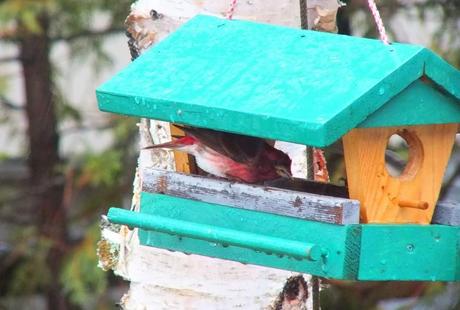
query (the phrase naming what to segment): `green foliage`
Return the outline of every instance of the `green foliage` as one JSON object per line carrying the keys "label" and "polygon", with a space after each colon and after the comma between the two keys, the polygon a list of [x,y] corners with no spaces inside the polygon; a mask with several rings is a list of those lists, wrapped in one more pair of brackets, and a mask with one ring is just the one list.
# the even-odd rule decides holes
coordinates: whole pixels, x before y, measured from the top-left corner
{"label": "green foliage", "polygon": [[98,259],[95,251],[100,232],[98,223],[94,223],[87,231],[85,237],[78,246],[73,249],[68,255],[60,277],[61,282],[72,303],[81,307],[88,306],[88,302],[93,302],[105,291],[107,284],[106,273],[96,266],[98,266]]}
{"label": "green foliage", "polygon": [[107,19],[106,24],[111,25],[122,22],[129,11],[129,7],[132,1],[124,0],[101,0],[97,1],[89,0],[82,0],[78,1],[72,0],[53,0],[57,4],[52,14],[53,24],[51,31],[52,36],[57,36],[64,37],[72,35],[83,29],[86,30],[95,28],[94,25],[100,23],[95,23],[95,18]]}
{"label": "green foliage", "polygon": [[116,116],[113,120],[113,126],[115,139],[118,141],[133,141],[136,137],[137,139],[137,133],[138,133],[136,125],[138,121],[138,119],[132,117],[120,116],[121,117]]}
{"label": "green foliage", "polygon": [[38,33],[42,30],[37,19],[44,15],[50,17],[51,21],[51,37],[56,36],[67,36],[83,30],[92,29],[94,24],[94,16],[97,14],[105,14],[108,19],[108,25],[121,22],[128,12],[131,1],[125,0],[98,0],[100,1],[84,0],[79,1],[71,0],[4,0],[0,5],[0,26],[10,25],[17,22],[23,26],[27,31]]}
{"label": "green foliage", "polygon": [[6,160],[10,158],[9,154],[8,154],[4,152],[0,152],[0,162]]}
{"label": "green foliage", "polygon": [[73,40],[70,44],[71,52],[71,61],[76,62],[88,59],[91,61],[91,65],[94,71],[97,75],[103,69],[109,67],[113,64],[112,60],[108,54],[103,48],[103,40],[101,40],[101,36],[96,35],[96,36],[81,38],[77,40]]}
{"label": "green foliage", "polygon": [[7,109],[3,108],[2,103],[2,98],[4,94],[5,94],[8,87],[8,77],[5,75],[1,75],[0,73],[0,125],[1,125],[8,122],[8,113]]}
{"label": "green foliage", "polygon": [[8,87],[8,76],[4,76],[0,75],[0,96],[4,94],[6,91]]}
{"label": "green foliage", "polygon": [[12,238],[15,245],[15,254],[20,256],[21,258],[14,270],[11,278],[12,280],[8,287],[9,294],[16,295],[26,295],[35,292],[48,284],[51,279],[51,276],[46,262],[46,258],[52,242],[43,237],[39,237],[35,228],[31,226],[16,230],[14,238]]}
{"label": "green foliage", "polygon": [[[70,48],[71,61],[92,60],[91,68],[96,72],[104,66],[111,65],[111,61],[103,47],[104,40],[110,33],[122,32],[124,19],[129,11],[131,0],[0,0],[0,34],[5,43],[21,46],[21,40],[27,35],[34,34],[49,42],[51,49],[56,42],[66,42]],[[50,275],[47,257],[50,248],[57,246],[41,236],[34,227],[36,215],[30,214],[30,224],[19,225],[14,228],[15,234],[5,240],[8,250],[7,257],[8,269],[0,267],[0,281],[7,290],[0,293],[18,295],[44,293],[52,282],[58,279],[63,286],[71,301],[78,306],[88,306],[87,300],[94,300],[106,290],[107,282],[107,274],[97,268],[96,242],[99,237],[98,225],[93,225],[84,238],[62,245],[68,253],[60,275]],[[95,154],[89,150],[79,160],[74,158],[65,159],[58,168],[66,182],[63,207],[69,207],[69,222],[64,225],[80,231],[86,230],[88,223],[96,222],[109,201],[118,201],[131,190],[125,184],[131,184],[134,163],[133,148],[125,141],[116,141],[109,149],[99,154]],[[56,81],[59,76],[56,65],[52,64],[52,75],[37,78],[52,78],[53,84],[52,95],[58,121],[70,120],[79,124],[83,122],[82,114],[78,106],[69,101],[64,90],[58,88]],[[116,137],[132,137],[136,129],[133,120],[110,120],[108,130],[114,130]],[[31,197],[30,193],[21,189],[14,193],[20,198],[14,202],[24,210],[36,196]],[[6,94],[8,77],[0,75],[0,95]],[[49,28],[41,28],[43,19]],[[85,125],[93,125],[86,120]],[[6,116],[5,121],[12,123]],[[6,184],[0,190],[7,189]]]}
{"label": "green foliage", "polygon": [[55,102],[57,110],[57,115],[60,122],[69,119],[79,123],[82,121],[82,116],[79,110],[73,107],[72,105],[66,97],[64,93],[57,87],[56,83],[53,83],[53,98]]}
{"label": "green foliage", "polygon": [[43,12],[51,10],[53,6],[55,1],[51,0],[37,0],[33,1],[29,0],[7,0],[0,3],[0,26],[11,25],[12,22],[17,22],[23,26],[28,31],[36,33],[40,32],[42,30],[38,22],[38,18]]}
{"label": "green foliage", "polygon": [[[111,60],[107,53],[102,48],[103,39],[106,35],[105,31],[112,29],[123,29],[123,21],[129,11],[131,1],[125,0],[101,0],[97,1],[87,0],[80,1],[70,0],[60,0],[57,10],[61,14],[52,14],[52,20],[53,22],[50,28],[50,34],[52,38],[68,38],[67,42],[70,44],[71,58],[74,61],[78,61],[85,57],[92,57],[93,61],[93,68],[95,72],[99,72],[104,66],[108,66],[112,64]],[[87,33],[87,35],[80,35],[83,33]],[[68,14],[62,14],[63,11]],[[100,34],[96,34],[99,30]]]}
{"label": "green foliage", "polygon": [[88,154],[85,156],[84,165],[82,168],[82,173],[80,179],[87,181],[90,185],[97,186],[112,186],[116,184],[122,170],[122,156],[121,151],[117,150],[108,150],[98,154]]}

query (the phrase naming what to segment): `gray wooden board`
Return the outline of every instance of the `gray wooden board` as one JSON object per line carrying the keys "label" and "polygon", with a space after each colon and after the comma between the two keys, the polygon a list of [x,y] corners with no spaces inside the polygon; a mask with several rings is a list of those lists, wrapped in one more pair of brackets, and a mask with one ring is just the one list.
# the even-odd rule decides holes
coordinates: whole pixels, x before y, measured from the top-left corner
{"label": "gray wooden board", "polygon": [[309,220],[343,225],[359,223],[359,202],[354,200],[314,194],[263,186],[238,183],[225,180],[208,178],[194,175],[187,175],[175,172],[153,169],[144,169],[142,189],[144,192],[161,193],[168,195],[211,203],[230,206],[250,210],[259,211],[300,218]]}
{"label": "gray wooden board", "polygon": [[436,207],[432,220],[432,224],[439,224],[451,226],[460,226],[460,202],[439,202]]}

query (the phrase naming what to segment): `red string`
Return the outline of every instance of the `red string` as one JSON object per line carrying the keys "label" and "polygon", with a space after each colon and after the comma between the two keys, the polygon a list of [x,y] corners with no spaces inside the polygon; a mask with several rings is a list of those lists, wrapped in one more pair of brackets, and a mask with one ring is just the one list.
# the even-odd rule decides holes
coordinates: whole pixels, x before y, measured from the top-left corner
{"label": "red string", "polygon": [[230,20],[233,18],[233,14],[234,14],[237,4],[237,0],[232,0],[229,8],[226,15],[226,18]]}

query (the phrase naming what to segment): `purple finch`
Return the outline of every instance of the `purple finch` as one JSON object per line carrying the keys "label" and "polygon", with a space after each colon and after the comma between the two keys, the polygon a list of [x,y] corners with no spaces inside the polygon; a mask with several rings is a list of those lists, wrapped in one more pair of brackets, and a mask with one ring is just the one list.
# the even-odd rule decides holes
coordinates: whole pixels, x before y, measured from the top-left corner
{"label": "purple finch", "polygon": [[247,183],[258,183],[276,179],[282,177],[291,177],[290,168],[291,160],[287,154],[273,147],[263,139],[236,134],[200,128],[177,126],[185,132],[185,136],[177,139],[170,142],[149,146],[143,149],[167,148],[182,151],[194,156],[199,167],[206,172],[216,176]]}

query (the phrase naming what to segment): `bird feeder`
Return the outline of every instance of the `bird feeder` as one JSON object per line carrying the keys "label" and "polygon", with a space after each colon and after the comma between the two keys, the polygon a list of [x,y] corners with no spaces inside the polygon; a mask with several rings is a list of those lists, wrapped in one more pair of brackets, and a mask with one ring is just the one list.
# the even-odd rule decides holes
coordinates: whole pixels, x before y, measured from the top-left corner
{"label": "bird feeder", "polygon": [[[357,280],[423,280],[460,281],[460,212],[458,203],[446,204],[437,202],[441,184],[460,121],[460,73],[428,49],[419,46],[403,44],[383,45],[380,41],[198,15],[97,89],[99,109],[110,112],[320,147],[325,147],[342,138],[347,173],[348,193],[328,186],[308,192],[246,184],[152,169],[144,170],[140,212],[111,208],[108,220],[139,228],[140,244],[302,272],[330,278]],[[392,176],[385,167],[385,150],[392,134],[398,134],[408,142],[409,161],[400,176]]]}

